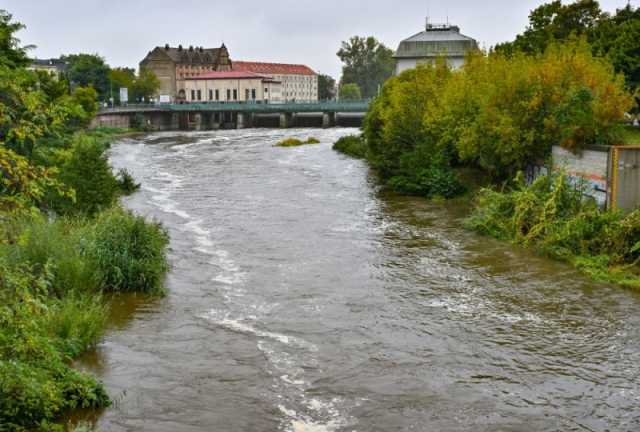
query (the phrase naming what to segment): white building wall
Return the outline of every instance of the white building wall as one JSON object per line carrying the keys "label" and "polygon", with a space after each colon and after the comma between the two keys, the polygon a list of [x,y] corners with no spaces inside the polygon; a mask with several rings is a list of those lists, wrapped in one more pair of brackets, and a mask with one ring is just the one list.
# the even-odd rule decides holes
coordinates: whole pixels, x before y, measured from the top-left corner
{"label": "white building wall", "polygon": [[[403,72],[407,70],[416,68],[418,64],[433,64],[436,60],[427,58],[423,59],[411,59],[401,58],[396,60],[396,76]],[[456,70],[461,68],[464,64],[464,57],[447,57],[447,63],[451,69]]]}
{"label": "white building wall", "polygon": [[[273,101],[279,101],[281,97],[281,84],[277,83],[264,83],[262,79],[214,79],[208,80],[203,79],[199,80],[185,80],[181,82],[185,91],[186,102],[231,102],[262,101],[266,100]],[[216,100],[216,90],[218,98]],[[253,97],[255,91],[255,100]]]}

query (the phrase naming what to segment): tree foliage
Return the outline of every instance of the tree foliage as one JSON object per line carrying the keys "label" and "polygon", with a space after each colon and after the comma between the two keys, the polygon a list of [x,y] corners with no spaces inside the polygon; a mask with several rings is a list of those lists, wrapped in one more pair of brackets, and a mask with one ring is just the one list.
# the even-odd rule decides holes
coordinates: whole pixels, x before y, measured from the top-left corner
{"label": "tree foliage", "polygon": [[27,50],[31,47],[22,47],[19,40],[14,34],[25,27],[20,23],[12,21],[12,15],[5,10],[0,9],[0,66],[12,68],[22,67],[26,66],[29,62],[27,55]]}
{"label": "tree foliage", "polygon": [[330,100],[336,98],[336,83],[335,79],[328,75],[320,74],[318,77],[318,98],[321,100]]}
{"label": "tree foliage", "polygon": [[509,55],[519,52],[530,54],[542,53],[552,44],[582,36],[586,37],[591,46],[595,55],[606,57],[610,60],[616,71],[623,73],[630,87],[636,89],[640,84],[640,8],[635,8],[630,4],[612,14],[603,12],[596,0],[580,0],[567,4],[556,0],[540,6],[532,11],[529,17],[529,24],[525,31],[513,41],[500,44],[495,47],[496,51]]}
{"label": "tree foliage", "polygon": [[348,41],[342,42],[342,46],[337,55],[343,63],[341,85],[350,84],[357,84],[361,91],[363,97],[368,98],[374,97],[378,92],[380,86],[393,74],[395,63],[393,56],[393,51],[373,37],[365,37],[354,36]]}
{"label": "tree foliage", "polygon": [[583,40],[564,45],[552,45],[544,53],[532,56],[517,53],[513,55],[471,53],[461,71],[452,72],[442,60],[435,66],[427,65],[408,71],[388,81],[380,97],[375,100],[365,120],[365,135],[372,159],[383,175],[388,177],[404,173],[414,173],[433,166],[434,161],[447,164],[464,163],[481,168],[496,179],[507,179],[529,164],[544,160],[549,156],[552,145],[559,144],[574,152],[590,144],[617,143],[620,121],[633,102],[625,89],[622,77],[615,75],[612,66],[604,60],[593,56],[589,47]]}
{"label": "tree foliage", "polygon": [[348,83],[350,84],[345,84],[341,85],[340,90],[340,99],[345,100],[362,100],[362,95],[361,90],[358,84],[352,83]]}
{"label": "tree foliage", "polygon": [[66,78],[68,79],[72,87],[78,86],[85,87],[92,87],[97,91],[99,99],[104,100],[110,99],[111,91],[109,76],[110,69],[102,57],[97,54],[73,54],[61,57],[67,64]]}

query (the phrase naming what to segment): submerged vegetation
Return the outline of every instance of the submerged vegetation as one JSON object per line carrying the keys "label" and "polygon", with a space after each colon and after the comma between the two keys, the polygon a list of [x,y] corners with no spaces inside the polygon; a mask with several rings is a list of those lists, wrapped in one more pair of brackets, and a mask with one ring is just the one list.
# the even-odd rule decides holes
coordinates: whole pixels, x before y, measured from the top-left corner
{"label": "submerged vegetation", "polygon": [[288,138],[281,141],[275,144],[274,147],[293,147],[311,144],[319,144],[320,142],[319,140],[313,137],[310,137],[306,140],[302,140],[295,138]]}
{"label": "submerged vegetation", "polygon": [[340,138],[334,143],[333,148],[335,150],[355,158],[363,159],[366,158],[366,152],[367,150],[365,142],[361,136],[352,135],[348,135]]}
{"label": "submerged vegetation", "polygon": [[108,306],[103,297],[104,293],[138,292],[154,295],[163,294],[163,279],[168,267],[166,258],[167,234],[158,224],[150,223],[118,206],[117,199],[122,194],[131,192],[138,187],[129,173],[122,172],[116,177],[108,163],[105,153],[113,136],[121,131],[106,129],[89,132],[84,130],[97,109],[96,92],[92,87],[78,87],[71,92],[66,80],[54,80],[50,75],[26,70],[27,56],[12,34],[22,27],[11,21],[11,16],[0,10],[0,177],[0,431],[63,430],[55,421],[67,410],[78,408],[100,408],[110,405],[110,400],[103,386],[90,375],[71,368],[73,359],[98,343],[105,329]]}
{"label": "submerged vegetation", "polygon": [[596,280],[615,283],[640,289],[640,209],[626,215],[618,211],[603,211],[591,200],[586,200],[580,187],[572,183],[563,172],[547,176],[541,176],[528,187],[519,175],[509,192],[500,192],[484,188],[478,195],[475,209],[467,221],[467,226],[479,233],[533,248],[541,254],[569,262]]}

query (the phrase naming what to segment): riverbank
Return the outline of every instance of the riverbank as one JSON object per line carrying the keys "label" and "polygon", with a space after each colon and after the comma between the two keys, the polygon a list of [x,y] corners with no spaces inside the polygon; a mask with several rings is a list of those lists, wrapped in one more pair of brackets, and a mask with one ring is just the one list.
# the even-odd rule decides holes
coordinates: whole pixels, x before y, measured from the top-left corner
{"label": "riverbank", "polygon": [[69,410],[105,408],[111,404],[111,400],[102,384],[91,375],[71,368],[71,361],[96,345],[103,338],[109,307],[103,296],[111,293],[136,292],[151,296],[164,295],[163,281],[168,268],[166,257],[167,235],[162,227],[121,208],[117,202],[120,196],[135,189],[136,185],[125,171],[115,177],[104,153],[113,140],[126,136],[140,136],[134,131],[110,130],[78,131],[62,139],[64,148],[41,149],[35,164],[16,154],[3,150],[0,166],[6,176],[22,186],[11,190],[12,183],[4,183],[0,219],[0,420],[1,430],[65,430],[56,421]]}

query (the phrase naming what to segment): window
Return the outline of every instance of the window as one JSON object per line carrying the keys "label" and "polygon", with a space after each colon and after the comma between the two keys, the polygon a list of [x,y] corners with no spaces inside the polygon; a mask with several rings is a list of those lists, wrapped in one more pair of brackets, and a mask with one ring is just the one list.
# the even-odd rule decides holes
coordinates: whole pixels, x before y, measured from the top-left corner
{"label": "window", "polygon": [[251,92],[251,98],[254,100],[256,100],[256,89],[252,89]]}
{"label": "window", "polygon": [[217,88],[215,91],[215,100],[218,101],[219,101],[219,91]]}
{"label": "window", "polygon": [[226,92],[227,94],[227,98],[225,99],[230,100],[231,100],[231,90],[229,89],[228,88]]}
{"label": "window", "polygon": [[233,99],[234,101],[238,99],[238,93],[237,89],[233,89]]}
{"label": "window", "polygon": [[213,100],[213,90],[209,90],[209,99],[210,101]]}
{"label": "window", "polygon": [[195,98],[195,90],[191,90],[191,100],[195,100],[196,96]]}
{"label": "window", "polygon": [[249,100],[249,89],[245,89],[245,100]]}
{"label": "window", "polygon": [[268,93],[269,91],[269,89],[268,88],[264,88],[264,93]]}
{"label": "window", "polygon": [[199,102],[202,98],[202,94],[201,90],[197,90],[197,99]]}

